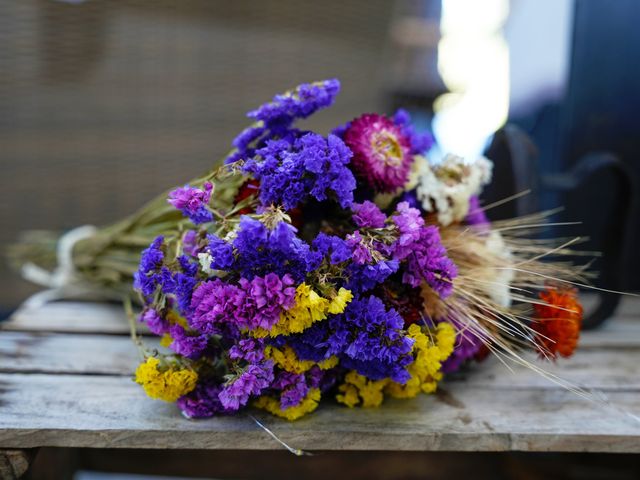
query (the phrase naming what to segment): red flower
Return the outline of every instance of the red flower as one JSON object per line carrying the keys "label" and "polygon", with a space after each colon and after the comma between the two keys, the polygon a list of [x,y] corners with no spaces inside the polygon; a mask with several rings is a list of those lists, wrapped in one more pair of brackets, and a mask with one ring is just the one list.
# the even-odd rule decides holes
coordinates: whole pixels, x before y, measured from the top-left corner
{"label": "red flower", "polygon": [[[234,199],[234,203],[236,204],[245,199],[253,195],[257,195],[259,187],[259,181],[252,179],[244,182],[240,187]],[[245,207],[238,212],[238,215],[243,215],[253,213],[254,209],[250,207]]]}
{"label": "red flower", "polygon": [[535,321],[532,326],[537,333],[536,342],[541,353],[549,354],[555,359],[559,355],[565,357],[570,357],[577,347],[583,314],[583,309],[577,298],[577,290],[573,288],[565,288],[554,286],[548,286],[539,296],[546,304],[534,304],[535,314]]}

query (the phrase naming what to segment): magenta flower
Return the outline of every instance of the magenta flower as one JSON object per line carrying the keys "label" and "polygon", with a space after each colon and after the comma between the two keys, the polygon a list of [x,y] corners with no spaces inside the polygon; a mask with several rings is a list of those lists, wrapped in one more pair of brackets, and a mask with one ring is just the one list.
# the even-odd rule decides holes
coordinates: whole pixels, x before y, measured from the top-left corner
{"label": "magenta flower", "polygon": [[407,182],[413,158],[410,151],[411,147],[410,140],[392,120],[384,116],[376,114],[364,114],[351,122],[349,127],[344,134],[344,141],[353,153],[352,164],[356,174],[361,177],[375,190],[381,192],[393,192]]}
{"label": "magenta flower", "polygon": [[189,217],[194,224],[198,224],[210,222],[214,219],[212,215],[206,208],[211,198],[213,186],[210,182],[206,182],[203,190],[187,185],[176,189],[169,193],[169,197],[168,202],[183,213],[184,216]]}

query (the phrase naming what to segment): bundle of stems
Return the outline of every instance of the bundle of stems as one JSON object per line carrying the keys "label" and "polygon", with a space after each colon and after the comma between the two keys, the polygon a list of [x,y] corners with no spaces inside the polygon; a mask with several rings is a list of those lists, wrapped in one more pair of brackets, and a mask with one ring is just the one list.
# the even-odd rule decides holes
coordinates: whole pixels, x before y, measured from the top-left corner
{"label": "bundle of stems", "polygon": [[[75,242],[72,247],[73,283],[83,286],[83,292],[90,291],[93,297],[119,299],[133,293],[133,275],[138,267],[141,252],[160,234],[168,238],[182,235],[191,225],[188,219],[166,201],[171,190],[167,190],[131,215],[113,224],[95,229],[94,233]],[[18,242],[10,246],[7,253],[10,265],[28,278],[27,270],[47,271],[52,277],[61,266],[60,253],[61,234],[53,231],[34,230],[23,233]],[[211,207],[218,217],[236,214],[237,210],[244,207],[244,201],[234,205],[234,198],[244,178],[238,174],[240,165],[234,166],[220,166],[189,182],[191,186],[201,188],[206,181],[213,184],[215,193],[211,201]],[[60,285],[42,285],[52,287]]]}

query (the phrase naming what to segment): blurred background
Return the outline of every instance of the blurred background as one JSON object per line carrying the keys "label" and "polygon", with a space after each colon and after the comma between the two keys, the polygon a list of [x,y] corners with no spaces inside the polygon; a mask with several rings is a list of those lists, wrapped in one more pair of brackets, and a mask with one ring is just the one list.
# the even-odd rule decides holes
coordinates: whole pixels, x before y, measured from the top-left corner
{"label": "blurred background", "polygon": [[[159,193],[203,172],[225,155],[235,134],[248,124],[245,113],[296,83],[338,77],[343,89],[334,107],[315,116],[307,125],[324,132],[366,111],[392,112],[397,107],[409,108],[421,129],[431,129],[439,143],[432,156],[452,151],[471,159],[485,151],[497,162],[498,191],[487,193],[496,197],[532,187],[534,194],[513,203],[507,215],[567,205],[564,216],[585,222],[574,231],[592,237],[587,248],[623,249],[640,241],[639,221],[620,214],[620,206],[629,205],[633,197],[621,194],[618,174],[601,171],[573,189],[559,188],[569,180],[557,175],[571,170],[584,156],[605,152],[619,159],[625,179],[636,182],[640,169],[640,28],[640,3],[636,0],[326,0],[319,2],[291,0],[231,1],[213,0],[4,0],[0,2],[0,178],[0,249],[16,239],[20,231],[33,228],[63,230],[84,224],[102,225],[119,219]],[[4,262],[0,268],[0,314],[7,314],[36,289],[19,279]],[[616,272],[628,289],[639,289],[640,255],[635,251]]]}

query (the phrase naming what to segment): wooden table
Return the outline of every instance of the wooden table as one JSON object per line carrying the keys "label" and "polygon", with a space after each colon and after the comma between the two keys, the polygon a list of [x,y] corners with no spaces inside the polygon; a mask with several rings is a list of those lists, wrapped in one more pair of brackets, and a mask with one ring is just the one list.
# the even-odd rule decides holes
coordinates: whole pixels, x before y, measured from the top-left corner
{"label": "wooden table", "polygon": [[[613,404],[612,408],[584,399],[525,368],[513,366],[513,374],[493,358],[444,382],[437,394],[406,401],[388,400],[380,409],[349,409],[327,401],[312,415],[291,424],[260,412],[251,412],[290,446],[311,451],[462,452],[589,452],[640,453],[640,418],[640,390],[640,300],[627,298],[614,318],[597,331],[584,333],[579,352],[571,359],[543,365],[548,371],[594,392],[596,396]],[[120,307],[103,304],[59,302],[33,310],[20,310],[1,326],[0,341],[0,473],[2,478],[18,477],[27,467],[34,448],[44,447],[108,449],[190,449],[225,452],[244,450],[270,451],[282,457],[281,447],[247,415],[194,421],[183,418],[174,405],[149,399],[132,380],[132,372],[138,362],[137,353],[129,337],[128,326]]]}

